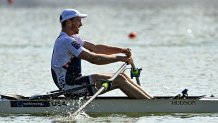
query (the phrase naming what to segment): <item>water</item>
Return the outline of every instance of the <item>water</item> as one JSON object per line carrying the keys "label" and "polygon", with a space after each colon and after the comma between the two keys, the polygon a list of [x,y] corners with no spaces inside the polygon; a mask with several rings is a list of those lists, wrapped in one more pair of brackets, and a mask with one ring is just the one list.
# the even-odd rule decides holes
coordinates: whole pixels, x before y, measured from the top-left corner
{"label": "water", "polygon": [[[52,80],[50,73],[50,61],[53,44],[59,33],[60,29],[60,25],[58,20],[60,12],[65,8],[75,8],[83,12],[88,14],[88,18],[83,20],[83,26],[80,33],[81,37],[97,44],[102,43],[123,47],[128,47],[132,49],[135,65],[143,68],[142,74],[140,78],[142,86],[146,90],[153,95],[175,95],[181,92],[185,88],[189,89],[189,95],[209,95],[213,94],[218,96],[218,54],[218,13],[217,9],[218,3],[216,0],[194,0],[190,1],[186,0],[137,0],[133,1],[97,0],[64,1],[52,0],[45,1],[41,0],[31,0],[33,1],[23,0],[15,1],[14,5],[7,5],[6,0],[0,0],[0,23],[1,27],[0,32],[0,94],[14,93],[29,96],[36,94],[40,94],[57,89]],[[113,114],[114,115],[94,117],[85,117],[78,119],[74,119],[68,116],[35,116],[21,115],[0,116],[0,122],[73,122],[147,122],[151,123],[156,122],[188,122],[192,123],[199,122],[217,122],[218,118],[218,114],[181,114],[153,115],[134,117]],[[87,62],[83,62],[83,73],[86,74],[107,72],[113,72],[121,66],[121,62],[104,66],[100,66],[92,65]],[[137,38],[133,40],[127,38],[130,32],[137,32]],[[121,92],[116,90],[104,95],[125,95]]]}

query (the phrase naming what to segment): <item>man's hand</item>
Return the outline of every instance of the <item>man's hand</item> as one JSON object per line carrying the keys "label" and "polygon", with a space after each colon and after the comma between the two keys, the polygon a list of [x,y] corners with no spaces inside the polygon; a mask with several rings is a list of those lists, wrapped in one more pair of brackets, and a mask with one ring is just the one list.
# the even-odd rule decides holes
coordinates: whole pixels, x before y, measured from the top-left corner
{"label": "man's hand", "polygon": [[125,48],[124,47],[123,52],[127,57],[128,58],[130,58],[132,56],[131,53],[131,49],[129,48]]}
{"label": "man's hand", "polygon": [[132,57],[127,58],[127,61],[125,61],[129,64],[132,64],[133,62],[133,61]]}
{"label": "man's hand", "polygon": [[128,64],[132,64],[133,62],[133,61],[132,57],[129,57],[129,58],[126,56],[116,56],[116,57],[118,61],[127,62]]}

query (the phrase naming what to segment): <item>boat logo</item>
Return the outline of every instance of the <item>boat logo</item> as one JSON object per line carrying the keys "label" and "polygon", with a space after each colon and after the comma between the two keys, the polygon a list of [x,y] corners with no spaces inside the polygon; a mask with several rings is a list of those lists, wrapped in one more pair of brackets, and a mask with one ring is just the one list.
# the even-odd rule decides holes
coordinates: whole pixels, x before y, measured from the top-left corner
{"label": "boat logo", "polygon": [[11,107],[50,107],[50,105],[49,101],[11,101]]}
{"label": "boat logo", "polygon": [[196,101],[190,100],[183,100],[185,101],[181,100],[177,101],[179,100],[175,101],[172,101],[172,105],[188,105],[195,106],[196,105]]}
{"label": "boat logo", "polygon": [[54,106],[67,106],[67,103],[65,101],[57,100],[53,100],[52,102],[51,100],[51,105]]}

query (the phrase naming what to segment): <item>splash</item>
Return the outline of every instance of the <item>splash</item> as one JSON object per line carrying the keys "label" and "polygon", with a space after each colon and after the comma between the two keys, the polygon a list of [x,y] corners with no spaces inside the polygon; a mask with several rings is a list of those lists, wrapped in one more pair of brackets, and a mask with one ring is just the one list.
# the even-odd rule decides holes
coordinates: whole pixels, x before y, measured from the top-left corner
{"label": "splash", "polygon": [[68,122],[66,123],[79,121],[83,122],[87,122],[90,121],[91,117],[83,111],[80,112],[80,113],[75,116],[71,114],[73,113],[69,112],[68,115],[58,117],[58,119],[56,116],[55,120],[52,121],[52,123],[59,123]]}
{"label": "splash", "polygon": [[91,118],[93,121],[93,117],[92,117],[85,112],[85,110],[81,110],[81,111],[75,114],[75,111],[81,107],[84,103],[86,100],[85,101],[84,97],[82,97],[72,103],[71,101],[71,103],[67,103],[67,105],[71,107],[72,105],[72,108],[68,111],[70,112],[64,112],[61,114],[65,114],[60,116],[60,117],[55,116],[55,120],[51,121],[54,123],[57,123],[62,122],[60,123],[67,122],[86,122],[90,121]]}
{"label": "splash", "polygon": [[72,113],[70,113],[69,118],[73,119],[71,120],[76,120],[87,119],[92,118],[87,114],[84,112],[86,111],[82,111],[77,114],[76,115]]}
{"label": "splash", "polygon": [[[86,112],[82,110],[83,111],[81,111],[77,113],[72,112],[68,112],[70,118],[75,120],[82,119],[90,118],[88,114],[84,113]],[[79,100],[77,102],[78,107],[77,108],[81,107],[83,105],[82,100],[84,98],[79,98]],[[75,109],[74,108],[74,110],[75,110]]]}

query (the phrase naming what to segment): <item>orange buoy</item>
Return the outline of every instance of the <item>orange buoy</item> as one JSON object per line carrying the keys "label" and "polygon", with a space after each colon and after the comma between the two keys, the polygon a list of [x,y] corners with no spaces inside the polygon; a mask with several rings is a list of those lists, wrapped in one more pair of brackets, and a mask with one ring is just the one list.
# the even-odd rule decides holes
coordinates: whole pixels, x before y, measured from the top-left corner
{"label": "orange buoy", "polygon": [[137,33],[136,32],[133,32],[129,33],[128,37],[131,39],[133,39],[137,37]]}

